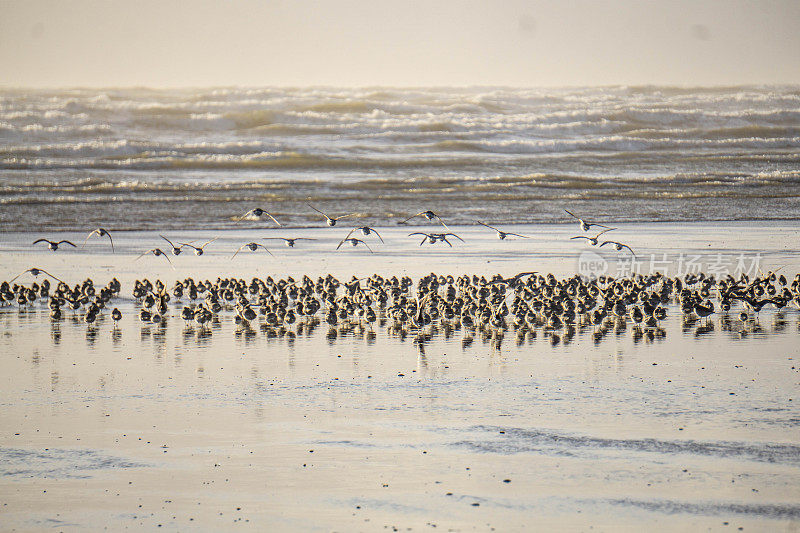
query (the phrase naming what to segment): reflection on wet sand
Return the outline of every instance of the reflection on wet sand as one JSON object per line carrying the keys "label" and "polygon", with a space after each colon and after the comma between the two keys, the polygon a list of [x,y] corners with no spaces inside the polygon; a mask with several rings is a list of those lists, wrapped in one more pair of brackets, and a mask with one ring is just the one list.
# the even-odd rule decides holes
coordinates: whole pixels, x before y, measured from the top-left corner
{"label": "reflection on wet sand", "polygon": [[[175,282],[170,291],[161,281],[135,281],[132,300],[120,296],[122,286],[115,278],[97,292],[91,279],[72,288],[61,282],[52,292],[49,280],[29,285],[2,283],[0,293],[6,313],[15,308],[20,323],[35,322],[45,301],[50,309],[51,337],[56,346],[61,340],[60,324],[68,321],[73,327],[85,324],[86,346],[93,349],[99,331],[105,327],[107,306],[119,305],[113,309],[112,339],[117,345],[123,338],[118,322],[135,314],[140,322],[140,342],[150,341],[163,348],[170,322],[184,323],[181,333],[184,344],[207,345],[225,321],[233,319],[235,338],[251,345],[261,332],[266,339],[293,344],[298,336],[311,336],[325,322],[325,340],[331,345],[343,338],[365,339],[370,346],[377,341],[376,327],[388,337],[404,343],[409,337],[422,354],[427,344],[441,337],[446,343],[458,332],[464,350],[476,339],[500,351],[508,336],[518,348],[541,339],[554,347],[587,337],[596,345],[629,332],[634,344],[661,341],[667,337],[667,316],[680,316],[680,333],[700,338],[716,333],[716,323],[733,340],[787,331],[787,313],[800,304],[800,274],[790,281],[771,273],[761,277],[716,279],[699,274],[676,279],[657,275],[586,280],[576,277],[564,279],[528,273],[508,279],[428,275],[420,279],[375,276],[343,282],[332,276],[301,279],[221,279],[196,282],[191,278]],[[761,320],[762,312],[769,315],[766,328]]]}
{"label": "reflection on wet sand", "polygon": [[[331,522],[345,529],[471,529],[476,523],[505,530],[569,527],[584,529],[642,528],[656,521],[667,529],[737,528],[761,530],[791,527],[800,518],[797,422],[798,322],[796,278],[784,283],[767,275],[746,280],[650,277],[596,280],[529,276],[516,283],[476,277],[371,278],[343,281],[332,278],[140,282],[132,286],[83,282],[77,286],[9,285],[0,316],[0,403],[14,407],[1,412],[0,457],[13,458],[0,480],[8,523],[22,530],[58,523],[86,529],[161,526],[181,531],[200,521],[219,531],[246,520],[257,529],[306,530]],[[54,306],[63,311],[58,319],[50,318]]]}

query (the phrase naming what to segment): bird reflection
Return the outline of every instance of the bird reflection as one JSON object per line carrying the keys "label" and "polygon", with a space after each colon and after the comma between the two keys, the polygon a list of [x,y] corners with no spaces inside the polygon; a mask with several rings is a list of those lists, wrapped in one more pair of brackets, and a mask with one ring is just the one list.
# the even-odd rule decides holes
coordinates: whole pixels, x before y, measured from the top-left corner
{"label": "bird reflection", "polygon": [[54,321],[51,325],[51,338],[54,345],[59,345],[61,341],[61,332],[59,324]]}
{"label": "bird reflection", "polygon": [[97,339],[98,331],[98,327],[88,326],[86,332],[85,337],[87,344],[90,348],[94,348]]}
{"label": "bird reflection", "polygon": [[694,337],[700,337],[714,332],[715,328],[713,321],[709,321],[697,327],[694,332]]}
{"label": "bird reflection", "polygon": [[177,323],[183,345],[209,346],[213,335],[230,336],[251,346],[264,341],[278,345],[293,344],[297,338],[313,338],[324,320],[322,333],[329,344],[350,340],[378,347],[391,342],[403,344],[409,336],[417,353],[431,352],[434,343],[461,345],[463,352],[473,347],[477,338],[483,350],[501,350],[506,339],[520,350],[543,334],[549,346],[569,346],[585,338],[597,347],[605,342],[647,344],[664,340],[669,329],[701,342],[718,332],[736,340],[754,341],[768,336],[800,333],[800,323],[787,319],[800,304],[800,274],[791,280],[768,273],[754,277],[716,278],[698,273],[674,278],[657,275],[587,280],[577,277],[562,278],[525,271],[515,276],[442,275],[433,273],[419,278],[372,276],[339,280],[335,276],[301,277],[199,280],[189,277],[166,284],[159,280],[135,280],[131,300],[122,300],[123,285],[115,279],[103,286],[88,279],[71,286],[56,278],[26,283],[0,282],[0,329],[10,330],[16,324],[49,321],[52,345],[60,344],[65,333],[71,340],[82,334],[89,348],[101,343],[100,331],[110,331],[112,344],[119,345],[127,328],[139,328],[139,341],[165,353],[173,323]]}
{"label": "bird reflection", "polygon": [[196,342],[199,347],[206,346],[210,343],[212,337],[212,333],[210,329],[206,328],[198,328],[196,335]]}
{"label": "bird reflection", "polygon": [[334,345],[336,341],[338,336],[338,332],[336,328],[332,327],[330,327],[327,332],[326,334],[326,338],[329,345]]}

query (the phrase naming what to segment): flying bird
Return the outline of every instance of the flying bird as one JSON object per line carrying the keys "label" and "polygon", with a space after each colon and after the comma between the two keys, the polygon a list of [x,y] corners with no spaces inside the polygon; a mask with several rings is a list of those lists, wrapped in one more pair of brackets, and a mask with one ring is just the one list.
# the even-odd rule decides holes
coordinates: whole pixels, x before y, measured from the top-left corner
{"label": "flying bird", "polygon": [[453,233],[435,233],[431,235],[437,238],[437,239],[446,243],[452,248],[452,244],[447,240],[448,235],[456,238],[462,242],[465,242],[464,239],[457,235]]}
{"label": "flying bird", "polygon": [[361,239],[355,238],[344,238],[338,245],[336,249],[338,250],[344,243],[348,242],[354,247],[360,243],[364,245],[371,253],[374,253],[367,243]]}
{"label": "flying bird", "polygon": [[267,247],[261,244],[253,242],[251,242],[241,246],[231,257],[232,260],[242,249],[247,248],[252,251],[256,251],[258,248],[262,248],[270,255],[274,257],[272,253],[267,249]]}
{"label": "flying bird", "polygon": [[181,247],[186,246],[191,248],[195,250],[195,255],[199,256],[203,255],[205,246],[213,242],[219,238],[217,237],[214,238],[198,246],[194,245],[190,243],[178,243]]}
{"label": "flying bird", "polygon": [[592,226],[596,226],[604,228],[610,228],[604,225],[596,223],[591,223],[587,222],[565,209],[564,210],[565,212],[574,218],[578,220],[580,224],[583,231],[588,231]]}
{"label": "flying bird", "polygon": [[367,236],[373,233],[380,239],[381,243],[384,243],[382,236],[373,228],[366,226],[362,226],[353,229],[348,233],[346,238],[350,237],[353,233],[357,231],[361,231],[362,235]]}
{"label": "flying bird", "polygon": [[579,239],[585,239],[593,246],[597,246],[599,236],[607,232],[615,230],[617,228],[610,228],[604,230],[600,232],[594,237],[580,236],[571,237],[570,240]]}
{"label": "flying bird", "polygon": [[67,244],[73,247],[76,247],[76,245],[70,241],[66,240],[62,240],[57,242],[48,240],[49,239],[40,238],[33,242],[33,245],[37,244],[41,242],[48,242],[48,248],[53,251],[57,250],[61,244]]}
{"label": "flying bird", "polygon": [[498,284],[502,283],[511,286],[513,289],[523,277],[535,275],[539,272],[525,272],[519,273],[514,276],[510,278],[505,278],[499,277],[499,279],[494,279],[486,283],[483,283],[482,286]]}
{"label": "flying bird", "polygon": [[434,244],[439,241],[442,241],[446,243],[451,247],[453,246],[447,238],[448,236],[452,236],[463,242],[465,241],[457,235],[453,233],[435,233],[414,232],[407,235],[410,236],[417,235],[421,235],[424,237],[418,246],[422,246],[425,242],[429,242],[430,244]]}
{"label": "flying bird", "polygon": [[623,248],[627,248],[635,258],[637,256],[629,246],[616,241],[604,241],[603,243],[598,246],[601,247],[601,248],[607,244],[612,244],[617,251],[621,251]]}
{"label": "flying bird", "polygon": [[327,225],[333,228],[339,220],[345,218],[351,217],[356,215],[356,213],[347,214],[342,216],[334,217],[328,215],[322,211],[309,204],[306,204],[313,210],[325,217]]}
{"label": "flying bird", "polygon": [[412,232],[414,233],[409,233],[408,236],[421,235],[424,237],[420,243],[421,247],[425,242],[430,241],[431,244],[435,244],[438,240],[436,237],[431,234],[426,233],[422,232]]}
{"label": "flying bird", "polygon": [[405,220],[398,223],[399,224],[405,224],[409,221],[418,216],[422,216],[428,220],[432,220],[436,219],[441,223],[443,227],[448,228],[448,227],[439,215],[430,210],[428,210],[416,214],[410,217]]}
{"label": "flying bird", "polygon": [[264,238],[264,240],[283,240],[288,247],[294,247],[297,240],[317,240],[313,238],[304,238],[300,237],[296,238],[271,237],[270,237],[268,238]]}
{"label": "flying bird", "polygon": [[247,219],[251,217],[255,217],[259,219],[264,215],[266,215],[279,226],[283,226],[274,216],[263,209],[259,208],[255,208],[234,219],[238,222]]}
{"label": "flying bird", "polygon": [[115,253],[113,240],[109,231],[103,228],[97,228],[88,234],[81,248],[85,247],[86,243],[91,236],[96,235],[102,238],[102,237],[107,236],[110,241],[112,249],[112,253]]}
{"label": "flying bird", "polygon": [[52,278],[57,281],[64,283],[63,281],[56,277],[51,274],[45,270],[40,268],[33,267],[26,270],[22,272],[10,280],[9,279],[9,283],[14,281],[26,273],[31,273],[32,276],[37,277],[41,274],[44,274]]}
{"label": "flying bird", "polygon": [[168,242],[172,249],[172,254],[176,256],[180,255],[180,254],[182,250],[182,246],[175,246],[175,244],[170,240],[164,236],[162,235],[158,235],[167,242]]}
{"label": "flying bird", "polygon": [[505,232],[499,229],[484,223],[481,221],[475,221],[479,224],[495,231],[499,239],[502,240],[506,239],[507,236],[514,236],[522,238],[530,238],[520,234],[509,232]]}
{"label": "flying bird", "polygon": [[140,254],[135,260],[137,260],[144,256],[152,253],[155,257],[162,256],[170,263],[171,266],[171,261],[165,252],[158,248],[154,248]]}

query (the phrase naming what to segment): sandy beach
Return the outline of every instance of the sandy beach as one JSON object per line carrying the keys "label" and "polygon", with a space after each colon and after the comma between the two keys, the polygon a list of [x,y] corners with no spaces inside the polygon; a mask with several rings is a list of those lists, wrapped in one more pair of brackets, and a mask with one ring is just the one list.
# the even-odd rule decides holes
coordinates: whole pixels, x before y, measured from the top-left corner
{"label": "sandy beach", "polygon": [[[141,323],[131,291],[134,279],[172,281],[185,278],[318,276],[419,275],[438,273],[490,275],[536,270],[566,276],[580,272],[624,274],[626,254],[572,242],[573,225],[513,225],[506,228],[532,238],[500,241],[484,227],[452,227],[466,242],[422,246],[406,234],[435,226],[378,228],[386,242],[370,240],[374,255],[360,247],[332,250],[346,231],[336,228],[187,232],[174,238],[202,241],[217,237],[203,256],[135,257],[145,250],[166,244],[153,233],[115,232],[115,255],[105,241],[93,238],[83,250],[53,252],[29,246],[38,234],[6,233],[0,245],[4,280],[36,265],[72,284],[90,277],[99,285],[117,276],[124,288],[113,304],[124,314],[116,328],[106,313],[92,326],[66,310],[63,321],[50,323],[45,305],[0,307],[0,426],[0,520],[5,531],[121,529],[320,531],[643,530],[793,531],[800,523],[800,448],[798,384],[800,323],[797,309],[764,310],[746,336],[737,322],[718,313],[706,321],[686,322],[673,303],[658,335],[643,334],[631,325],[597,338],[591,325],[519,339],[510,329],[501,343],[461,329],[438,328],[422,340],[396,335],[385,324],[345,328],[332,335],[326,324],[292,329],[297,335],[277,336],[235,324],[231,313],[222,313],[206,332],[184,324],[175,301],[164,325]],[[797,222],[755,222],[623,225],[614,233],[635,250],[640,272],[649,274],[651,265],[674,277],[680,268],[777,270],[791,276],[800,270]],[[247,250],[229,258],[244,242],[289,235],[319,239],[271,247],[275,257]],[[47,237],[78,239],[72,232]]]}

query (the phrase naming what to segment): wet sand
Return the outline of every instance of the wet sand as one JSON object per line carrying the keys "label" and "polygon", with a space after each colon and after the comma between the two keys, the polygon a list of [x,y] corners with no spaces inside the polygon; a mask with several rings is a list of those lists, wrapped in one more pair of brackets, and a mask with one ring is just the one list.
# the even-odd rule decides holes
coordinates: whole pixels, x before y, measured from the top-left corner
{"label": "wet sand", "polygon": [[[134,260],[142,252],[157,247],[169,252],[169,245],[154,232],[113,232],[116,254],[112,254],[107,238],[92,237],[82,249],[63,247],[53,254],[44,244],[30,245],[37,238],[72,239],[80,248],[88,232],[3,233],[0,239],[3,275],[11,277],[32,266],[41,267],[69,282],[78,282],[90,275],[99,279],[115,276],[123,282],[145,277],[167,280],[224,276],[252,277],[317,275],[366,276],[373,274],[418,276],[430,273],[514,274],[531,268],[565,277],[578,273],[582,256],[596,253],[608,262],[606,274],[630,273],[627,267],[620,273],[619,267],[631,259],[628,253],[588,246],[584,240],[570,240],[571,236],[586,235],[577,224],[498,225],[501,229],[526,235],[531,238],[498,240],[494,232],[480,226],[454,227],[449,230],[464,238],[464,244],[452,238],[453,249],[442,243],[419,246],[420,238],[407,236],[413,232],[448,232],[438,224],[377,226],[387,243],[383,246],[374,236],[352,235],[368,241],[374,252],[344,244],[338,252],[335,247],[351,228],[342,220],[337,227],[276,228],[271,223],[241,222],[242,230],[215,230],[165,234],[170,240],[203,242],[217,238],[199,258],[186,249],[179,257],[170,256],[171,265],[162,257],[147,256]],[[670,276],[692,269],[708,270],[719,260],[733,274],[741,255],[748,271],[756,257],[762,269],[783,268],[783,272],[800,272],[800,222],[775,221],[727,222],[691,223],[618,224],[616,230],[603,236],[627,244],[635,251],[642,274],[658,270]],[[244,250],[231,260],[237,248],[251,240],[268,246],[275,257],[271,257],[260,249],[256,252]],[[315,241],[298,241],[296,248],[288,248],[280,241],[262,239],[267,237],[307,237]],[[700,258],[689,265],[691,257]]]}
{"label": "wet sand", "polygon": [[[486,338],[442,328],[423,343],[391,334],[385,326],[355,328],[330,336],[324,323],[291,339],[237,326],[229,312],[206,333],[185,326],[175,305],[165,327],[140,322],[130,292],[132,279],[145,276],[170,282],[184,277],[338,275],[454,273],[509,274],[532,269],[564,275],[575,273],[587,246],[569,240],[573,226],[511,226],[507,230],[532,235],[531,240],[501,241],[485,229],[452,228],[468,242],[422,247],[405,235],[419,228],[389,228],[375,254],[352,248],[330,251],[346,231],[335,228],[223,232],[202,257],[186,254],[173,258],[174,270],[159,256],[132,261],[143,250],[166,243],[153,234],[115,233],[116,255],[101,240],[91,240],[83,252],[30,249],[31,234],[3,234],[1,278],[37,265],[72,283],[91,277],[100,284],[116,275],[123,283],[120,325],[115,329],[108,316],[90,327],[66,311],[64,321],[51,325],[45,305],[29,311],[0,307],[0,458],[0,521],[6,531],[156,528],[179,530],[371,531],[376,530],[642,530],[698,530],[793,531],[800,523],[800,414],[798,388],[800,326],[797,310],[763,311],[748,335],[716,313],[709,322],[685,323],[674,304],[662,326],[665,335],[651,338],[629,326],[594,340],[591,326],[554,338],[543,333],[517,341],[510,331],[499,348]],[[659,224],[621,228],[613,237],[631,245],[640,259],[692,253],[707,258],[760,255],[761,269],[782,268],[788,275],[800,271],[800,255],[796,248],[800,224],[762,222],[691,225]],[[259,236],[290,235],[332,239],[274,248],[275,258],[248,250],[229,260],[236,247]],[[602,251],[612,275],[617,267],[614,253]],[[218,236],[192,233],[181,237],[203,239]]]}

